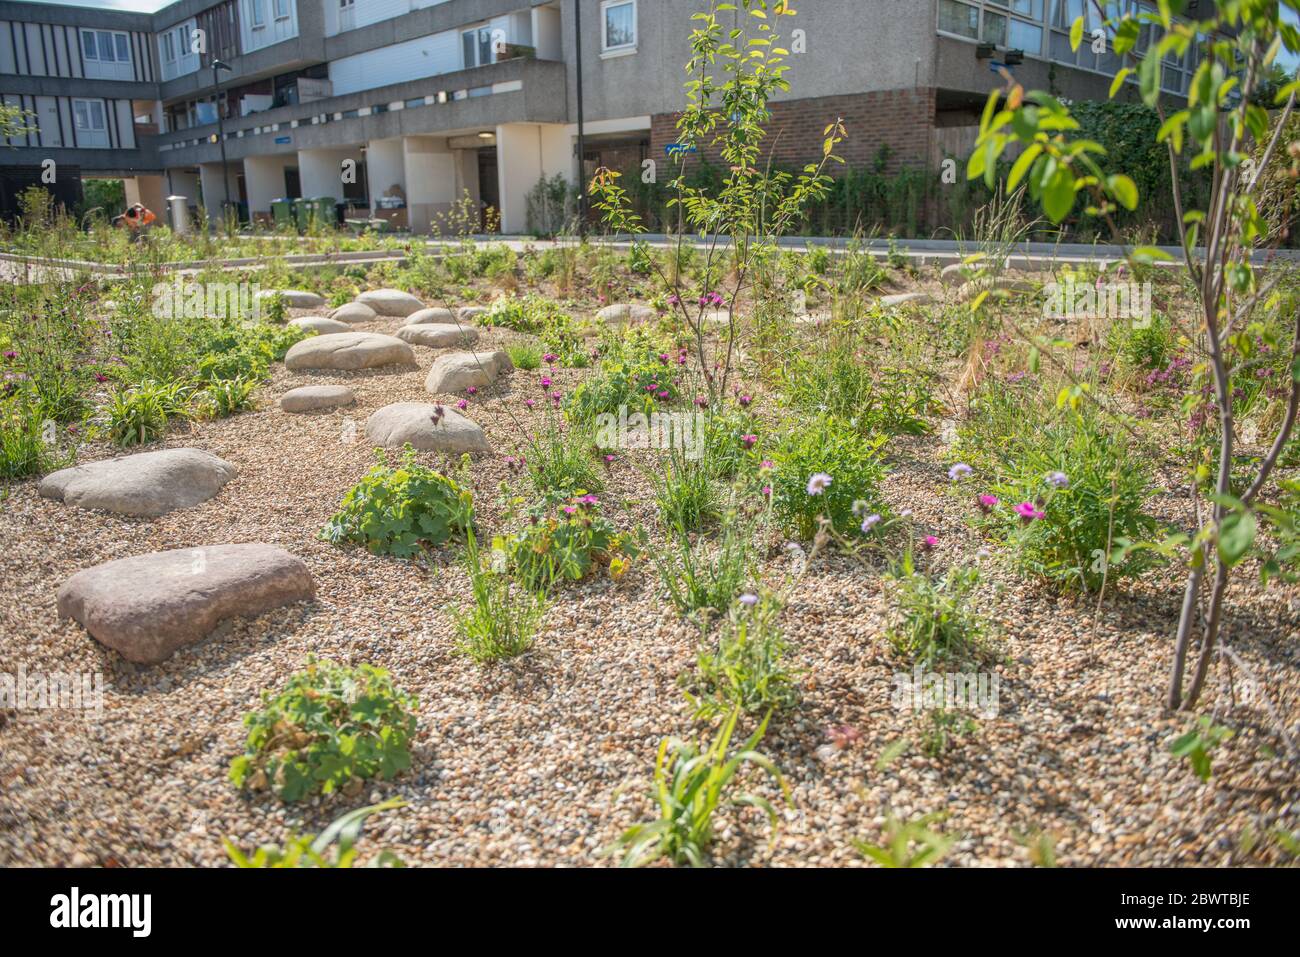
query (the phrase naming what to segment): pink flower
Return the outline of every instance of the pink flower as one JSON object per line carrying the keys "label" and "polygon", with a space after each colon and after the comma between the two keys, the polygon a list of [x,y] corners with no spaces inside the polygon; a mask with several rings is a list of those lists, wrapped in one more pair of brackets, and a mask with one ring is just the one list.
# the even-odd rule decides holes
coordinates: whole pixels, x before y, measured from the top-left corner
{"label": "pink flower", "polygon": [[469,396],[473,396],[477,394],[478,390],[476,386],[470,386],[465,390]]}
{"label": "pink flower", "polygon": [[770,497],[772,493],[772,488],[769,484],[762,487],[761,493],[765,497]]}
{"label": "pink flower", "polygon": [[775,463],[771,460],[765,460],[767,459],[761,461],[759,467],[761,471],[768,471],[775,468]]}
{"label": "pink flower", "polygon": [[558,355],[549,352],[544,354],[543,360],[549,364],[553,363],[558,360]]}
{"label": "pink flower", "polygon": [[108,381],[108,376],[99,372],[94,373],[94,378],[96,382],[101,383]]}
{"label": "pink flower", "polygon": [[532,409],[535,404],[534,400],[530,398],[527,398],[523,401],[527,408]]}
{"label": "pink flower", "polygon": [[999,504],[999,499],[993,495],[985,493],[978,496],[978,504],[982,512],[987,513],[994,507]]}
{"label": "pink flower", "polygon": [[540,380],[540,384],[543,389],[548,388],[552,385],[552,381],[550,377],[546,376],[542,376]]}
{"label": "pink flower", "polygon": [[463,411],[467,409],[468,405],[468,401],[465,399],[460,399],[457,404],[457,408]]}
{"label": "pink flower", "polygon": [[667,301],[669,305],[674,306],[680,305],[681,299],[677,294],[673,294],[668,297]]}
{"label": "pink flower", "polygon": [[618,457],[614,454],[611,453],[604,456],[604,460],[607,465],[613,463]]}
{"label": "pink flower", "polygon": [[753,434],[745,434],[739,438],[746,449],[752,448],[757,441],[758,437]]}
{"label": "pink flower", "polygon": [[1033,503],[1027,501],[1017,504],[1014,508],[1015,513],[1026,523],[1044,517],[1045,513],[1037,508]]}
{"label": "pink flower", "polygon": [[739,404],[743,407],[747,407],[753,402],[753,397],[747,394],[743,394],[738,397]]}
{"label": "pink flower", "polygon": [[920,543],[921,549],[928,552],[934,548],[938,543],[938,538],[932,535],[928,535],[923,537]]}

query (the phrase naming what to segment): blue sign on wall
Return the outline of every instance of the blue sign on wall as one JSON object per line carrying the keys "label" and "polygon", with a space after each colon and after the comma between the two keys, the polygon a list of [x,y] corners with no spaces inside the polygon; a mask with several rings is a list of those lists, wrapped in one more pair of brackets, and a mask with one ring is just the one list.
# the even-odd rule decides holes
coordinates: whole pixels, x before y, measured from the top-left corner
{"label": "blue sign on wall", "polygon": [[275,144],[289,144],[291,141],[291,137],[287,136],[280,136],[275,138]]}

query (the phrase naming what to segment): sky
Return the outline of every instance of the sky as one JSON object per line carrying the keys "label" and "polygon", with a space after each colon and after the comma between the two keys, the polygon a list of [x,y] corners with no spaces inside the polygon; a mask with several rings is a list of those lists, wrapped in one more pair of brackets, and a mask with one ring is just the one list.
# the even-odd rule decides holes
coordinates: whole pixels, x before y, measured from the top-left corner
{"label": "sky", "polygon": [[30,2],[49,3],[59,5],[121,10],[148,13],[156,12],[168,4],[172,0],[30,0]]}

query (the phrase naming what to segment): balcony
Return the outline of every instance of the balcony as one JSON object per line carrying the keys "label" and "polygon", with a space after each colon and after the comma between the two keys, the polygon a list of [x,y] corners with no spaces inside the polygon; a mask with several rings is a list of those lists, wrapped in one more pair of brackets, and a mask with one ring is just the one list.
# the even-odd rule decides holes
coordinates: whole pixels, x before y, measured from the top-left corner
{"label": "balcony", "polygon": [[[404,135],[437,135],[516,122],[567,123],[566,74],[564,63],[520,57],[469,70],[463,70],[381,88],[272,109],[225,122],[226,154],[229,160],[340,145],[357,144]],[[156,150],[161,165],[172,168],[220,161],[220,147],[209,139],[218,131],[215,123],[148,138],[144,145]]]}

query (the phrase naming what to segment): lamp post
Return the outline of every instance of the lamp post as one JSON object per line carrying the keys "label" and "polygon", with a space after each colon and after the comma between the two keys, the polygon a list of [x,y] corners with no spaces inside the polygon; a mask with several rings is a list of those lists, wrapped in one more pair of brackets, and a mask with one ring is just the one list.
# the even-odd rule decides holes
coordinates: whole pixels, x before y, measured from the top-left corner
{"label": "lamp post", "polygon": [[228,174],[224,132],[224,125],[220,99],[221,92],[219,71],[223,70],[233,72],[231,67],[222,60],[214,58],[211,63],[215,90],[214,97],[214,105],[216,110],[218,126],[218,142],[220,147],[223,202],[221,209],[223,223],[226,215],[226,209],[229,204]]}
{"label": "lamp post", "polygon": [[582,0],[574,0],[575,53],[577,130],[578,172],[578,225],[579,235],[585,237],[587,230],[585,170],[585,147],[582,66],[582,35],[580,11]]}

